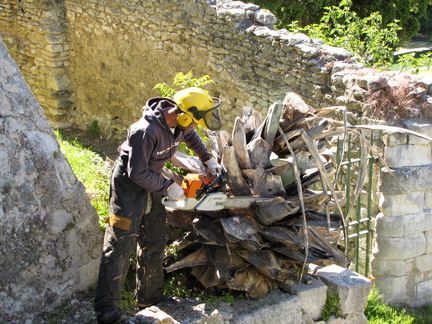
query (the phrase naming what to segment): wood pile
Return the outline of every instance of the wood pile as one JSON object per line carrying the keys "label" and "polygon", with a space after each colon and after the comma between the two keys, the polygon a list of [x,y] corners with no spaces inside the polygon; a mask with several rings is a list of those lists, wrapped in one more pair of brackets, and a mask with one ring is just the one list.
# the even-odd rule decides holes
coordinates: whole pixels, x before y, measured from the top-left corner
{"label": "wood pile", "polygon": [[[168,223],[177,230],[178,236],[173,244],[175,252],[166,256],[166,272],[191,275],[207,290],[229,289],[245,292],[249,297],[259,298],[275,287],[286,288],[297,283],[307,276],[307,264],[327,265],[333,263],[346,267],[348,259],[343,251],[336,245],[344,239],[344,193],[334,180],[339,171],[335,161],[334,136],[346,136],[347,124],[328,118],[327,114],[341,107],[332,107],[316,110],[307,105],[299,96],[288,92],[283,102],[276,102],[269,108],[264,120],[254,109],[245,109],[244,114],[235,120],[232,135],[222,132],[208,132],[208,136],[212,150],[226,170],[226,183],[220,190],[232,197],[250,196],[270,198],[264,201],[258,201],[249,209],[227,209],[217,212],[175,211],[168,213]],[[178,153],[175,164],[196,173],[203,172],[204,168],[196,158],[186,156]],[[360,175],[358,183],[352,194],[354,202],[366,180]],[[367,146],[362,144],[359,151],[362,159],[368,155]]]}

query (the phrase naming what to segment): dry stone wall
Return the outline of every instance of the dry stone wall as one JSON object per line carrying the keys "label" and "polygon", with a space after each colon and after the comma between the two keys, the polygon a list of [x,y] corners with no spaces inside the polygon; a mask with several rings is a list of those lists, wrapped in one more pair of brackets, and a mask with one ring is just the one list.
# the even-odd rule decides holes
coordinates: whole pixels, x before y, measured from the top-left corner
{"label": "dry stone wall", "polygon": [[[58,24],[63,27],[61,36],[66,38],[65,42],[52,47],[52,54],[66,58],[64,64],[55,70],[63,69],[64,81],[62,90],[68,91],[70,106],[64,107],[63,112],[73,113],[75,123],[84,126],[97,119],[106,131],[123,133],[127,125],[141,114],[140,109],[148,97],[157,95],[152,86],[161,81],[171,82],[176,72],[192,70],[196,76],[208,74],[217,82],[211,91],[222,98],[225,127],[229,130],[234,119],[244,106],[251,106],[264,112],[271,103],[282,98],[289,89],[300,94],[309,102],[317,106],[333,101],[330,83],[332,62],[349,59],[351,55],[345,51],[327,46],[302,34],[291,34],[284,30],[274,30],[272,26],[277,21],[273,14],[252,4],[246,4],[239,1],[129,1],[67,0],[53,2],[47,1],[43,10],[31,1],[7,1],[0,13],[0,32],[7,37],[12,54],[21,65],[25,75],[45,109],[49,111],[46,101],[55,97],[48,93],[37,93],[48,86],[39,82],[38,75],[48,59],[40,56],[48,45],[46,34],[51,34]],[[46,15],[58,19],[57,25],[50,20],[51,24],[44,24]],[[64,121],[71,121],[66,113]],[[21,48],[14,47],[21,43]]]}
{"label": "dry stone wall", "polygon": [[8,54],[4,45],[0,39],[0,247],[0,322],[5,323],[33,318],[34,314],[50,310],[76,291],[85,290],[95,282],[96,278],[102,244],[97,215],[90,203],[83,186],[76,178],[60,150],[54,134],[41,108],[23,80],[15,63]]}
{"label": "dry stone wall", "polygon": [[74,109],[74,98],[69,75],[69,48],[67,40],[67,25],[64,6],[61,5],[62,1],[26,1],[4,0],[0,4],[0,34],[37,99],[44,109],[52,126],[58,128],[66,127],[71,125],[69,112]]}

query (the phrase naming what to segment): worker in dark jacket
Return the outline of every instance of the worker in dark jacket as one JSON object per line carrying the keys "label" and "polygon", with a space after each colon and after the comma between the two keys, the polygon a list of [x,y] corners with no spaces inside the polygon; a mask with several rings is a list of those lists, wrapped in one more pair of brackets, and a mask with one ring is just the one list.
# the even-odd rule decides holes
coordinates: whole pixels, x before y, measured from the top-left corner
{"label": "worker in dark jacket", "polygon": [[221,167],[210,154],[194,129],[195,124],[214,130],[218,129],[222,126],[219,111],[219,100],[210,96],[206,91],[199,88],[188,88],[177,93],[173,100],[166,98],[152,98],[146,104],[142,118],[129,128],[127,138],[120,148],[120,155],[113,170],[110,186],[110,197],[108,223],[106,229],[94,304],[98,323],[116,323],[125,318],[119,307],[120,294],[129,266],[129,257],[137,246],[137,305],[142,308],[158,303],[163,296],[163,283],[164,279],[162,262],[166,243],[165,220],[165,211],[161,201],[161,196],[166,196],[170,199],[177,200],[184,198],[184,192],[179,184],[162,176],[161,171],[164,165],[175,153],[181,141],[185,142],[188,147],[193,150],[214,176],[219,173]]}

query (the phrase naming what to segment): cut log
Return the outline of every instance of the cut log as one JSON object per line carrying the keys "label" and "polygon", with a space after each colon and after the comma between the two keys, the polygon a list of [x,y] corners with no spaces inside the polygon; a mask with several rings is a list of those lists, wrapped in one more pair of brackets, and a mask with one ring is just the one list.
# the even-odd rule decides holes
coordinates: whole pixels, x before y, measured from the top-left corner
{"label": "cut log", "polygon": [[272,104],[269,109],[268,111],[267,118],[265,126],[263,130],[262,137],[268,143],[270,147],[272,147],[276,134],[278,130],[283,108],[282,104],[279,102],[275,102],[277,103]]}
{"label": "cut log", "polygon": [[195,157],[189,156],[179,151],[177,151],[171,159],[172,164],[177,167],[182,168],[191,172],[203,175],[207,175],[207,169],[204,165],[199,158]]}
{"label": "cut log", "polygon": [[238,116],[235,120],[233,129],[232,138],[232,142],[236,155],[239,167],[241,170],[248,169],[252,168],[252,165],[247,148],[246,137],[244,126],[244,124]]}
{"label": "cut log", "polygon": [[252,136],[261,124],[263,120],[259,112],[250,107],[244,107],[241,119],[244,124],[244,130],[247,137],[249,138],[249,135],[252,134]]}
{"label": "cut log", "polygon": [[260,137],[258,137],[249,142],[247,146],[250,158],[252,162],[254,168],[263,167],[261,168],[266,168],[270,167],[270,163],[269,159],[271,151],[271,146],[264,140]]}
{"label": "cut log", "polygon": [[227,177],[227,181],[230,188],[235,196],[249,196],[251,193],[249,187],[243,177],[241,171],[239,167],[233,146],[225,146],[224,150],[223,159],[223,165],[227,171],[228,176]]}
{"label": "cut log", "polygon": [[257,203],[256,217],[259,222],[264,225],[268,225],[274,223],[283,219],[289,215],[292,215],[298,212],[300,206],[295,206],[291,204],[287,203],[285,199],[281,197],[276,197],[273,202]]}
{"label": "cut log", "polygon": [[281,177],[266,171],[260,167],[256,169],[249,169],[242,172],[252,191],[252,193],[261,197],[272,197],[285,194],[285,190],[283,186]]}

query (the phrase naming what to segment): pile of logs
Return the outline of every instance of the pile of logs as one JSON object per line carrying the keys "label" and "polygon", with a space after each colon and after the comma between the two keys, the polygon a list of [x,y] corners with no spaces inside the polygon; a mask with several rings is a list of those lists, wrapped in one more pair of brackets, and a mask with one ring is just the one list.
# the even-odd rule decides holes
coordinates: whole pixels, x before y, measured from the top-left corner
{"label": "pile of logs", "polygon": [[[264,120],[254,109],[245,109],[243,116],[236,118],[231,136],[225,132],[211,132],[207,134],[212,150],[226,170],[226,183],[220,189],[229,196],[267,197],[265,201],[258,201],[249,209],[226,209],[218,212],[174,211],[168,213],[168,221],[170,225],[181,230],[181,234],[173,243],[175,255],[169,254],[166,258],[166,271],[170,273],[185,272],[195,278],[206,289],[230,289],[244,292],[250,297],[259,298],[275,287],[286,287],[298,283],[305,276],[308,263],[327,265],[333,263],[346,266],[348,262],[346,255],[337,245],[344,237],[343,195],[337,190],[333,180],[338,168],[336,164],[333,137],[344,132],[344,123],[325,117],[333,108],[316,110],[307,105],[299,96],[288,92],[283,103],[277,102],[270,107]],[[179,153],[173,163],[198,174],[205,170],[196,158],[186,156]]]}

